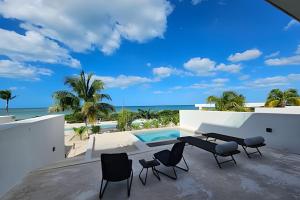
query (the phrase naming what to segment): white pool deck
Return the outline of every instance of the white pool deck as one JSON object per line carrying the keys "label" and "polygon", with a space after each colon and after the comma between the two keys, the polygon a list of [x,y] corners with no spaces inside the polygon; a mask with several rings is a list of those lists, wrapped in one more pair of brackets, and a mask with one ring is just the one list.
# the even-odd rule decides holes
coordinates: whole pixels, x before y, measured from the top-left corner
{"label": "white pool deck", "polygon": [[[170,149],[172,145],[153,147],[150,151],[133,154],[129,154],[129,158],[133,160],[133,169],[134,175],[130,199],[136,200],[145,199],[163,199],[172,200],[187,199],[191,200],[206,199],[226,200],[237,199],[300,199],[300,155],[291,154],[266,147],[262,149],[263,157],[256,156],[249,160],[243,152],[236,156],[237,166],[232,163],[225,164],[222,169],[219,169],[212,155],[207,152],[192,146],[185,146],[184,155],[190,168],[189,172],[178,170],[178,179],[175,181],[161,175],[162,180],[158,181],[149,171],[146,187],[142,185],[138,177],[141,167],[138,162],[139,159],[151,159],[154,153],[163,149]],[[16,186],[5,195],[1,200],[51,200],[55,199],[76,200],[94,200],[98,199],[101,176],[101,164],[98,158],[88,162],[76,163],[69,162],[68,166],[58,166],[33,172],[23,179],[21,183]],[[126,192],[126,182],[109,184],[105,193],[103,199],[127,199]],[[170,171],[159,165],[159,169],[168,172]]]}

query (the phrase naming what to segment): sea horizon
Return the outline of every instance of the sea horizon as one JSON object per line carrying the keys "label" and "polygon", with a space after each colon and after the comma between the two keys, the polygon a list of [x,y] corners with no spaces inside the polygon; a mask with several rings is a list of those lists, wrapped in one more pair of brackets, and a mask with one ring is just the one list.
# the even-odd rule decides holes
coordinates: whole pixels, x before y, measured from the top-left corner
{"label": "sea horizon", "polygon": [[[47,115],[50,114],[68,114],[72,112],[68,111],[55,113],[49,113],[48,111],[48,107],[29,107],[27,108],[9,108],[9,112],[7,114],[5,110],[6,109],[1,108],[0,111],[0,116],[7,115],[14,115],[16,120],[20,120]],[[123,109],[127,109],[133,112],[139,111],[137,110],[140,109],[146,110],[150,109],[151,111],[172,110],[194,110],[198,109],[193,104],[189,105],[151,105],[145,106],[147,105],[139,106],[114,106],[117,113],[118,112],[123,108]]]}

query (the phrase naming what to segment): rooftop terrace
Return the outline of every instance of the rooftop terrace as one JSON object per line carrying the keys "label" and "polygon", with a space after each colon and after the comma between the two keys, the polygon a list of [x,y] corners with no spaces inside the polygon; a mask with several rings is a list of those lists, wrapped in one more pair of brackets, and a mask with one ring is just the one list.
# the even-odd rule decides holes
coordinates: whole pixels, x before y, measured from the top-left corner
{"label": "rooftop terrace", "polygon": [[[142,158],[151,159],[153,154],[162,149],[169,148],[173,145],[165,145],[167,146],[153,147],[150,151],[129,155],[133,162],[134,177],[130,199],[223,199],[300,199],[300,155],[286,153],[267,147],[262,149],[263,157],[255,156],[249,160],[243,152],[235,157],[237,161],[237,167],[232,163],[225,164],[222,169],[219,169],[213,157],[210,153],[191,146],[186,146],[184,154],[190,168],[189,172],[178,170],[178,178],[176,181],[163,177],[159,182],[150,172],[148,175],[147,185],[143,186],[138,178],[141,167],[137,161]],[[68,166],[36,171],[30,174],[4,196],[1,200],[9,200],[28,199],[32,200],[63,199],[71,200],[88,199],[88,200],[97,199],[100,185],[101,169],[101,164],[98,158],[92,161]],[[126,199],[126,182],[109,184],[104,195],[103,199]],[[159,170],[166,170],[163,166],[159,166]]]}

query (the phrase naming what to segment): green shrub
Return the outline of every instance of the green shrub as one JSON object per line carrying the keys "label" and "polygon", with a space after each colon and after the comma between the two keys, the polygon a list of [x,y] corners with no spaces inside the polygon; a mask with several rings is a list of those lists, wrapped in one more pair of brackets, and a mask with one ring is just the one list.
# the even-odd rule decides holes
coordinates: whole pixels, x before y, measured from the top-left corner
{"label": "green shrub", "polygon": [[141,128],[140,124],[134,123],[136,124],[131,124],[131,128],[135,130],[137,130],[141,129]]}
{"label": "green shrub", "polygon": [[88,130],[86,126],[82,126],[77,128],[74,127],[73,129],[76,135],[77,134],[80,138],[81,141],[82,139],[82,137],[86,132]]}
{"label": "green shrub", "polygon": [[147,129],[152,128],[152,122],[150,120],[143,123],[143,128]]}
{"label": "green shrub", "polygon": [[84,121],[84,116],[83,114],[79,112],[76,112],[71,114],[65,115],[65,120],[69,123],[83,123]]}
{"label": "green shrub", "polygon": [[131,112],[128,110],[122,110],[118,115],[118,121],[117,126],[118,130],[122,131],[126,131],[131,129],[131,126],[134,119],[132,112]]}
{"label": "green shrub", "polygon": [[91,131],[93,134],[97,134],[100,133],[101,127],[99,126],[92,125],[91,127]]}
{"label": "green shrub", "polygon": [[159,128],[160,127],[160,123],[159,120],[155,119],[151,121],[151,126],[154,128]]}

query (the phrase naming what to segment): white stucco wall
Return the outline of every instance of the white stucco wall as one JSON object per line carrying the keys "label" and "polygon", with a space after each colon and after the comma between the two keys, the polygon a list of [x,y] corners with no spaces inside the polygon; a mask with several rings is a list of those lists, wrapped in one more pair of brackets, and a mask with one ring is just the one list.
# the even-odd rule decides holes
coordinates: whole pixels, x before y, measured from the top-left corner
{"label": "white stucco wall", "polygon": [[[64,115],[48,115],[46,116],[40,117],[4,124],[0,125],[0,197],[23,178],[28,172],[44,166],[51,163],[64,159]],[[55,151],[53,153],[53,147],[55,147]]]}
{"label": "white stucco wall", "polygon": [[255,108],[255,112],[258,113],[278,113],[295,114],[300,114],[300,106],[287,106],[283,108],[269,108],[265,107],[261,108]]}
{"label": "white stucco wall", "polygon": [[[245,138],[255,136],[263,136],[266,140],[267,145],[275,148],[287,150],[291,152],[300,154],[300,115],[296,114],[251,113],[229,112],[210,111],[188,110],[182,110],[180,113],[180,127],[194,131],[207,132],[215,132]],[[271,133],[266,132],[266,128],[273,128]]]}
{"label": "white stucco wall", "polygon": [[14,121],[14,116],[12,115],[8,115],[6,116],[0,116],[0,124],[12,122]]}

